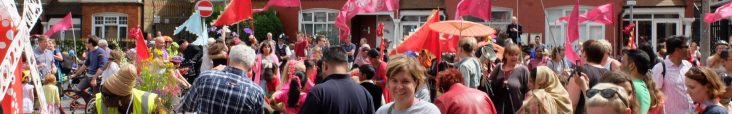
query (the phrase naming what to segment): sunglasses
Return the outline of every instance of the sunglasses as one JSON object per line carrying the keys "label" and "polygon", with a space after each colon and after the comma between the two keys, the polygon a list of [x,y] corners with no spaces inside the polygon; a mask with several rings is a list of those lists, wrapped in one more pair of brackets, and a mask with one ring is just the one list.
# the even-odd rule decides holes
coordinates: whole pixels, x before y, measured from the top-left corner
{"label": "sunglasses", "polygon": [[618,90],[610,89],[604,89],[600,90],[596,89],[589,89],[591,90],[587,90],[586,95],[587,98],[590,98],[598,94],[598,93],[604,98],[609,99],[613,98],[617,95],[618,97],[616,98],[620,98],[623,103],[626,107],[630,107],[629,106],[627,102],[617,91]]}

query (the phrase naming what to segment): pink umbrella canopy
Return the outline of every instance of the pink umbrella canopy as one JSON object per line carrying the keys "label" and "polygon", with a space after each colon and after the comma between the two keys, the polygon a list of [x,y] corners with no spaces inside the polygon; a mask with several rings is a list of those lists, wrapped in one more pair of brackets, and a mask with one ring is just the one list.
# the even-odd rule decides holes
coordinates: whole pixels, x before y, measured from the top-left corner
{"label": "pink umbrella canopy", "polygon": [[461,36],[469,36],[473,37],[480,36],[487,36],[492,35],[496,33],[496,30],[490,27],[477,23],[468,21],[458,20],[451,20],[449,21],[443,21],[435,23],[429,25],[429,28],[435,31],[442,33]]}

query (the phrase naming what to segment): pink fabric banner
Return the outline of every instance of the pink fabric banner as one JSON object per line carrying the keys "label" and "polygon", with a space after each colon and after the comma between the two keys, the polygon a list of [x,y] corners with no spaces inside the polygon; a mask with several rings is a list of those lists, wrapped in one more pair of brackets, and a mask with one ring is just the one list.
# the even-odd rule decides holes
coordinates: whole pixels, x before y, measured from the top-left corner
{"label": "pink fabric banner", "polygon": [[565,41],[565,48],[566,56],[573,64],[578,65],[579,65],[579,63],[575,63],[577,62],[575,61],[580,59],[577,53],[575,52],[573,46],[572,48],[572,43],[578,39],[579,39],[579,0],[577,0],[569,17],[568,25],[566,33],[567,38]]}
{"label": "pink fabric banner", "polygon": [[68,29],[73,27],[73,24],[71,12],[69,12],[63,19],[52,26],[48,31],[44,33],[44,35],[49,36],[50,36],[58,32],[67,30]]}
{"label": "pink fabric banner", "polygon": [[300,7],[301,2],[299,1],[301,0],[271,0],[267,2],[267,3],[263,8],[259,9],[254,9],[253,12],[255,13],[263,11],[267,11],[271,6],[286,7]]}
{"label": "pink fabric banner", "polygon": [[[610,24],[614,23],[614,6],[615,8],[614,3],[609,3],[594,8],[583,14],[579,16],[579,22],[590,21],[606,24]],[[568,21],[569,19],[568,15],[567,16],[561,17],[556,21]],[[557,23],[559,22],[554,22]]]}
{"label": "pink fabric banner", "polygon": [[358,14],[367,13],[372,13],[382,11],[391,11],[399,9],[399,0],[348,0],[343,6],[336,18],[335,24],[339,29],[340,37],[343,41],[348,38],[350,34],[350,29],[346,21],[354,17]]}
{"label": "pink fabric banner", "polygon": [[704,16],[704,22],[709,23],[715,22],[724,18],[732,16],[732,2],[730,2],[716,9],[714,13],[706,13]]}
{"label": "pink fabric banner", "polygon": [[458,3],[457,10],[455,14],[455,19],[462,19],[462,16],[467,15],[469,15],[482,19],[486,21],[491,21],[491,9],[492,7],[491,0],[463,0]]}

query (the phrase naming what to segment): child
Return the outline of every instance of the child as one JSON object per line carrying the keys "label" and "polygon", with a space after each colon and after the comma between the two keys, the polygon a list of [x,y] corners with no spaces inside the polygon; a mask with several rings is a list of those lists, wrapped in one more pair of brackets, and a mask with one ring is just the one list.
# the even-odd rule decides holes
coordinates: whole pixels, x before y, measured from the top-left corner
{"label": "child", "polygon": [[364,87],[372,96],[374,105],[374,108],[378,109],[382,104],[383,103],[382,99],[382,92],[383,90],[374,83],[373,79],[375,75],[375,69],[370,65],[363,65],[359,66],[359,71],[363,78],[364,76],[365,78],[360,85]]}
{"label": "child", "polygon": [[52,74],[48,74],[45,78],[43,82],[43,89],[45,93],[47,108],[49,114],[56,114],[61,113],[59,112],[63,110],[59,110],[61,105],[58,87],[56,85],[56,77]]}
{"label": "child", "polygon": [[307,94],[304,90],[304,86],[305,86],[308,80],[306,77],[304,72],[299,71],[291,75],[290,80],[283,88],[273,94],[273,98],[276,104],[278,103],[282,103],[284,108],[284,114],[295,114],[299,112],[306,98]]}
{"label": "child", "polygon": [[34,101],[35,97],[33,88],[34,89],[33,85],[31,85],[31,79],[29,73],[31,72],[27,71],[24,71],[23,74],[24,74],[22,82],[23,82],[23,113],[26,114],[31,114],[34,110]]}

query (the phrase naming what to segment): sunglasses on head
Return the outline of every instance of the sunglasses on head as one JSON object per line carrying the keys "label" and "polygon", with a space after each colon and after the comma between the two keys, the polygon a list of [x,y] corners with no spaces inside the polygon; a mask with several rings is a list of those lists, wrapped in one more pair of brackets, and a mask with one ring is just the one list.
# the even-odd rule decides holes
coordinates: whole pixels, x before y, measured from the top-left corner
{"label": "sunglasses on head", "polygon": [[590,98],[598,94],[599,93],[603,98],[610,99],[615,97],[616,95],[618,99],[619,97],[620,99],[626,107],[630,107],[629,106],[628,104],[624,97],[623,99],[622,96],[616,91],[618,90],[612,89],[604,89],[600,90],[596,89],[589,89],[591,90],[587,90],[586,95],[587,98]]}

